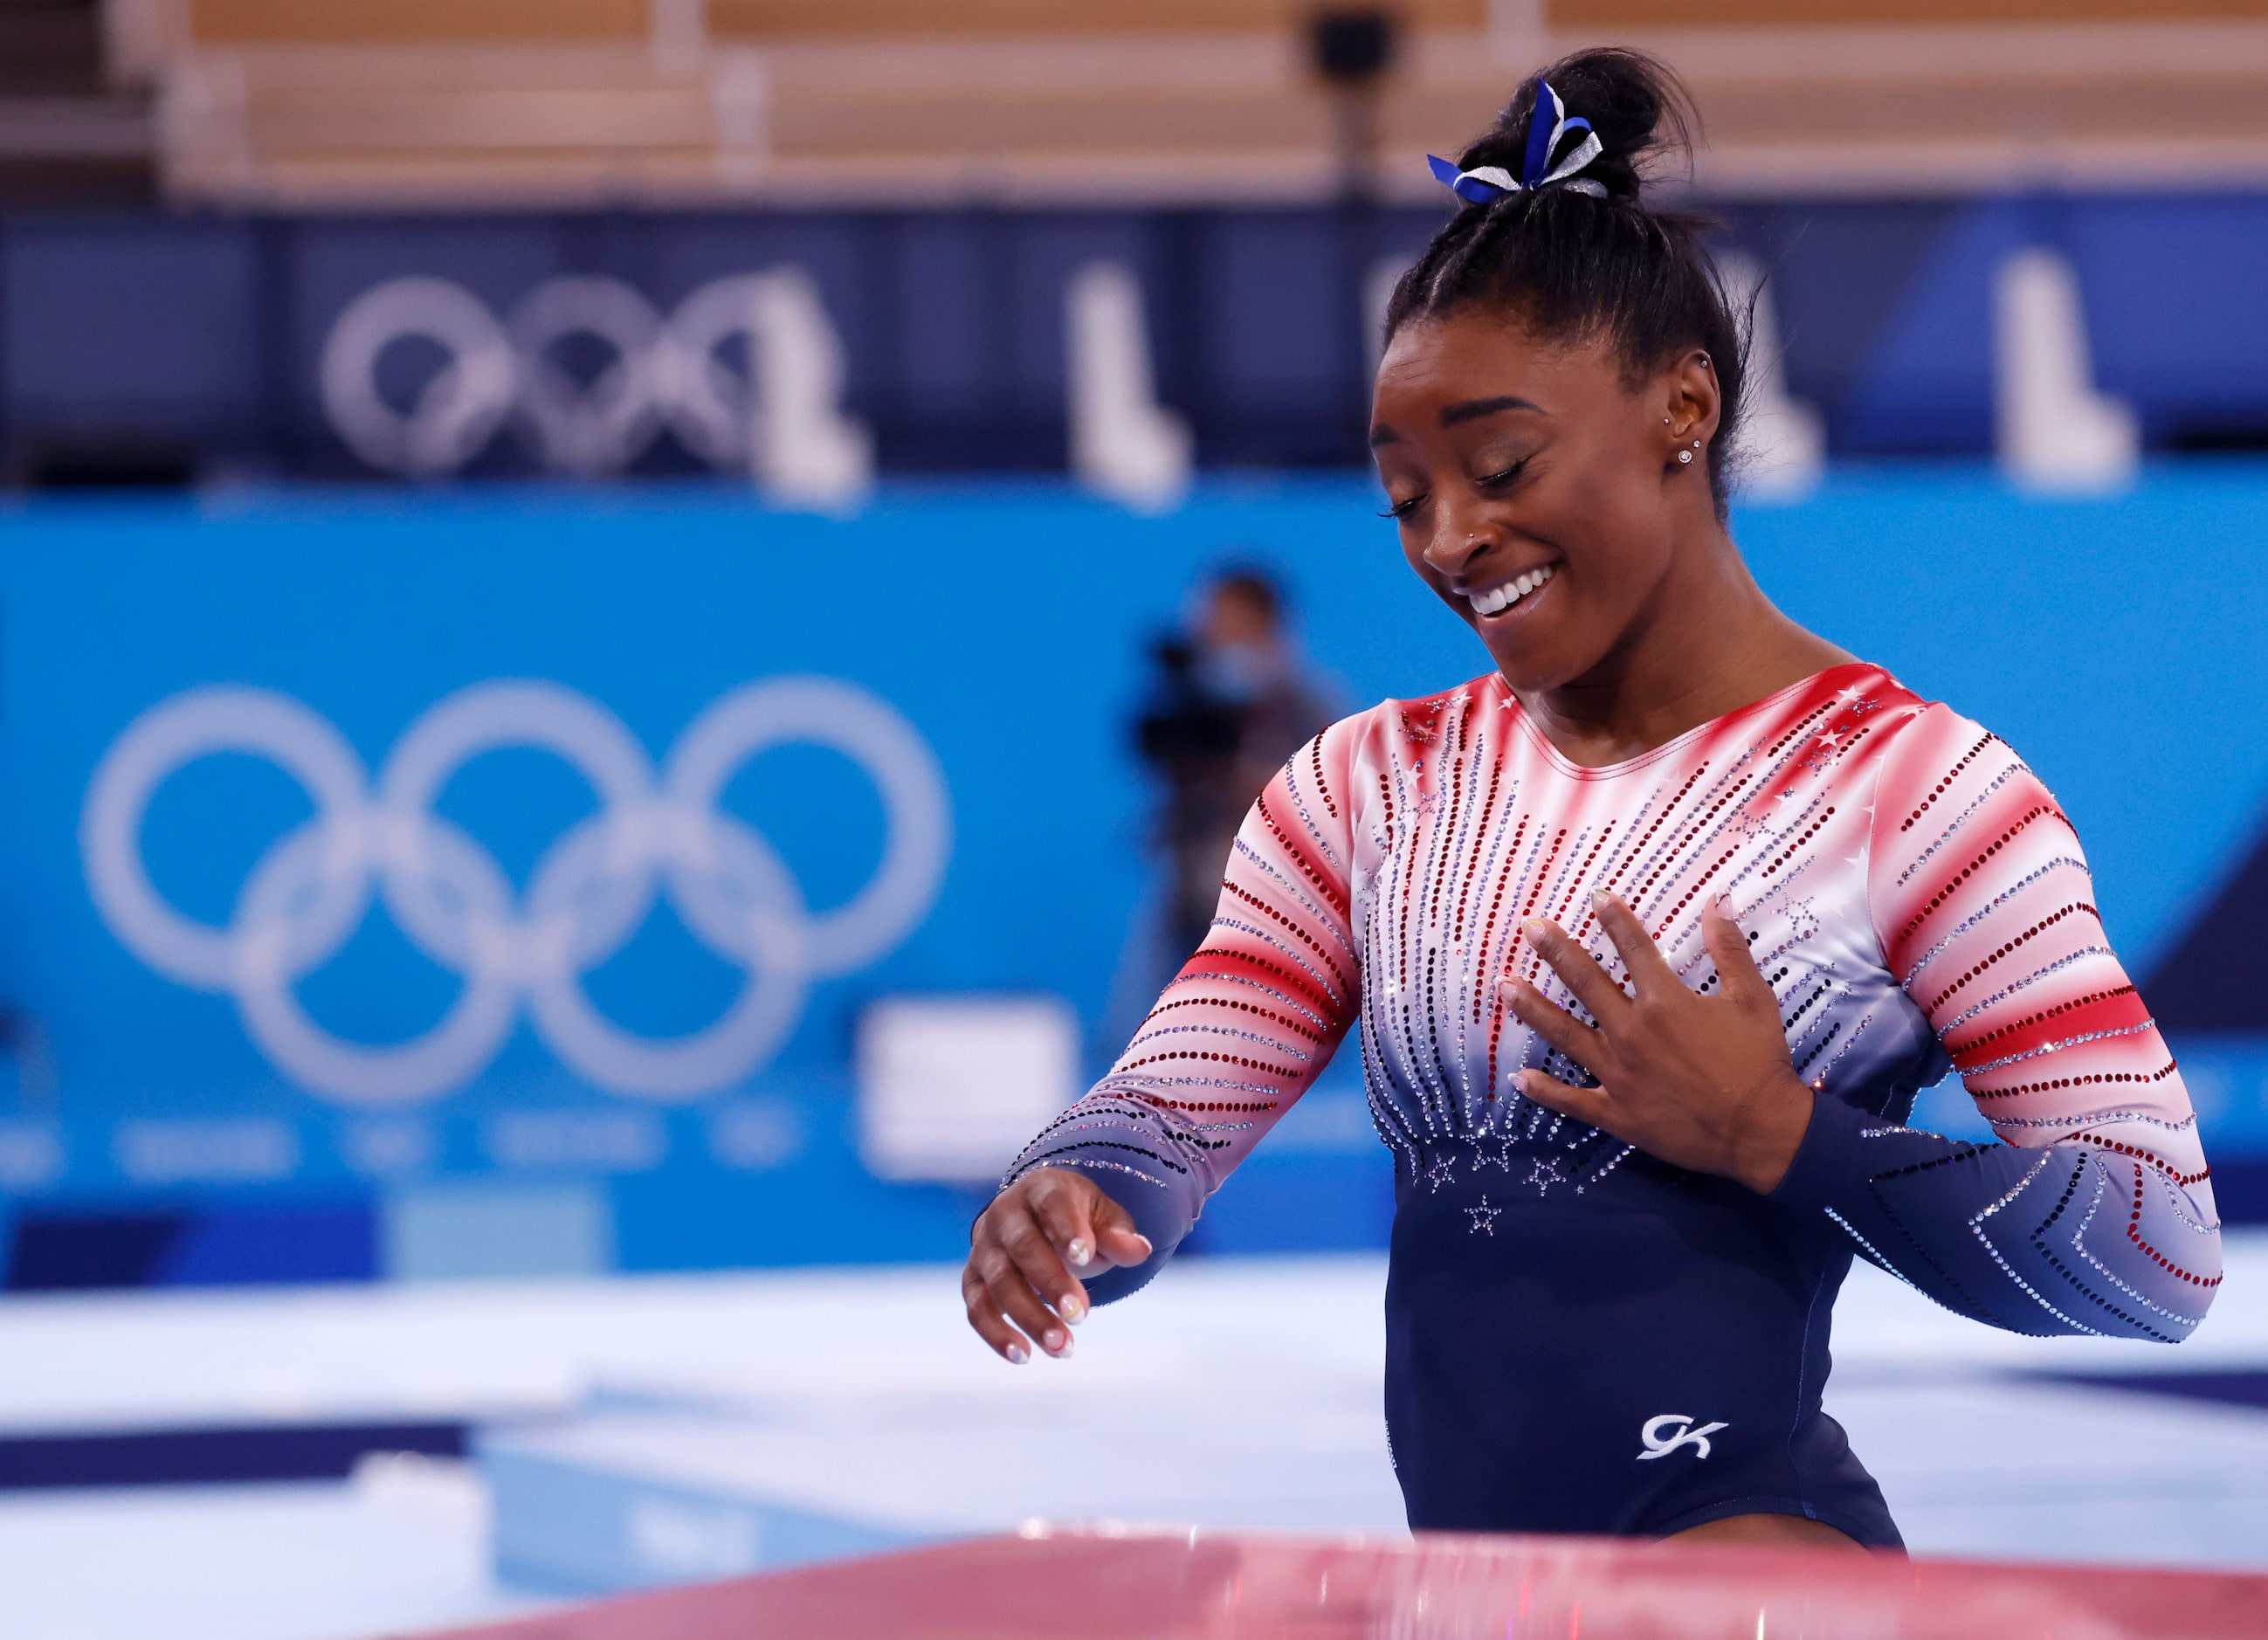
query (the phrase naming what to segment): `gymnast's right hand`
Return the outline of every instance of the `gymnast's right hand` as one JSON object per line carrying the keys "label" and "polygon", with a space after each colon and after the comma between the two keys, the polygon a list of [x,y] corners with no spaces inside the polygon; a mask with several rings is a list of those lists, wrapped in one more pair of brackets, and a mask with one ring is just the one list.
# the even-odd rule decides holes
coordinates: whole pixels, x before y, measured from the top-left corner
{"label": "gymnast's right hand", "polygon": [[1029,1360],[1033,1343],[1059,1359],[1072,1354],[1071,1327],[1089,1314],[1089,1300],[1075,1270],[1088,1276],[1146,1261],[1153,1250],[1127,1212],[1085,1175],[1067,1169],[1041,1168],[1025,1175],[1000,1194],[976,1221],[961,1285],[970,1326],[998,1355],[1018,1365]]}

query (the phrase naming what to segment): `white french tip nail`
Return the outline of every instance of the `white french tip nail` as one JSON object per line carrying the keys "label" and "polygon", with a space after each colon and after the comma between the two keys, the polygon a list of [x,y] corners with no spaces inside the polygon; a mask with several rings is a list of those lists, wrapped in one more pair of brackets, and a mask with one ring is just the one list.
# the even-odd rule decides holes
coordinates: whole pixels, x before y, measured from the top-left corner
{"label": "white french tip nail", "polygon": [[1020,1365],[1027,1364],[1028,1358],[1027,1352],[1020,1345],[1011,1344],[1005,1350],[1005,1358],[1012,1364]]}
{"label": "white french tip nail", "polygon": [[1085,1268],[1092,1262],[1093,1250],[1084,1239],[1074,1239],[1069,1245],[1067,1251],[1068,1261],[1075,1268]]}

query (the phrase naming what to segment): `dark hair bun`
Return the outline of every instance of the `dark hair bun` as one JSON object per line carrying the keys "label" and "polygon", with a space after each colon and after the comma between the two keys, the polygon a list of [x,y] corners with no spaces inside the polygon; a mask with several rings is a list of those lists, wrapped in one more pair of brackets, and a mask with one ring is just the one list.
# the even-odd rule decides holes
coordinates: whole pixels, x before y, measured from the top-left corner
{"label": "dark hair bun", "polygon": [[[1696,119],[1690,97],[1672,70],[1645,53],[1613,48],[1595,48],[1568,55],[1543,70],[1541,77],[1558,96],[1567,116],[1589,120],[1604,151],[1577,174],[1603,188],[1608,198],[1633,202],[1666,154],[1690,161]],[[1539,99],[1535,78],[1524,82],[1491,129],[1460,156],[1460,169],[1496,165],[1520,177]],[[1565,141],[1550,158],[1559,159],[1572,144]]]}

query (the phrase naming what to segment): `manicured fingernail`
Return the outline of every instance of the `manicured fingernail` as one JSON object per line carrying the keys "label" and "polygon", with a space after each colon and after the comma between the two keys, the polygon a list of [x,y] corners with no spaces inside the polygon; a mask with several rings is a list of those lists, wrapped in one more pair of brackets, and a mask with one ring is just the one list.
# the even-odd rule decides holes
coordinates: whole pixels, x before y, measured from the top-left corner
{"label": "manicured fingernail", "polygon": [[1532,944],[1540,942],[1550,931],[1550,924],[1542,919],[1530,918],[1523,923],[1523,930]]}
{"label": "manicured fingernail", "polygon": [[1018,1365],[1025,1364],[1028,1359],[1027,1352],[1021,1345],[1011,1343],[1005,1350],[1005,1357],[1011,1364]]}
{"label": "manicured fingernail", "polygon": [[1073,1341],[1068,1331],[1062,1329],[1049,1329],[1043,1336],[1042,1342],[1051,1353],[1058,1357],[1067,1356],[1072,1352]]}
{"label": "manicured fingernail", "polygon": [[1077,1294],[1065,1294],[1056,1305],[1057,1313],[1066,1323],[1076,1324],[1085,1319],[1087,1310],[1085,1301]]}
{"label": "manicured fingernail", "polygon": [[1071,1240],[1067,1247],[1067,1256],[1070,1262],[1074,1268],[1084,1268],[1091,1262],[1092,1249],[1088,1242],[1081,1237]]}
{"label": "manicured fingernail", "polygon": [[1145,1237],[1137,1233],[1135,1239],[1140,1243],[1142,1251],[1142,1260],[1145,1261],[1154,1254],[1153,1244]]}
{"label": "manicured fingernail", "polygon": [[1589,898],[1594,907],[1602,908],[1608,905],[1611,901],[1612,896],[1603,887],[1592,890]]}

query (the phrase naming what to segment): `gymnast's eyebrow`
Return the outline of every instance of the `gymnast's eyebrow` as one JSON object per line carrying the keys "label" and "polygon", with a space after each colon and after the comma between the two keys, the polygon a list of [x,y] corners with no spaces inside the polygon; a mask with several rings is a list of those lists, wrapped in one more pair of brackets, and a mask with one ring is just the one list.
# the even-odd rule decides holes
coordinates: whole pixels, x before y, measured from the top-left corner
{"label": "gymnast's eyebrow", "polygon": [[1517,396],[1505,395],[1466,401],[1447,407],[1440,412],[1440,423],[1445,429],[1507,410],[1523,410],[1547,416],[1550,413],[1531,401]]}
{"label": "gymnast's eyebrow", "polygon": [[[1509,410],[1523,410],[1547,416],[1550,414],[1533,401],[1514,395],[1503,395],[1485,399],[1464,401],[1445,408],[1440,414],[1440,424],[1445,430],[1468,422]],[[1374,449],[1401,442],[1399,434],[1388,425],[1381,423],[1372,429],[1367,443]]]}

